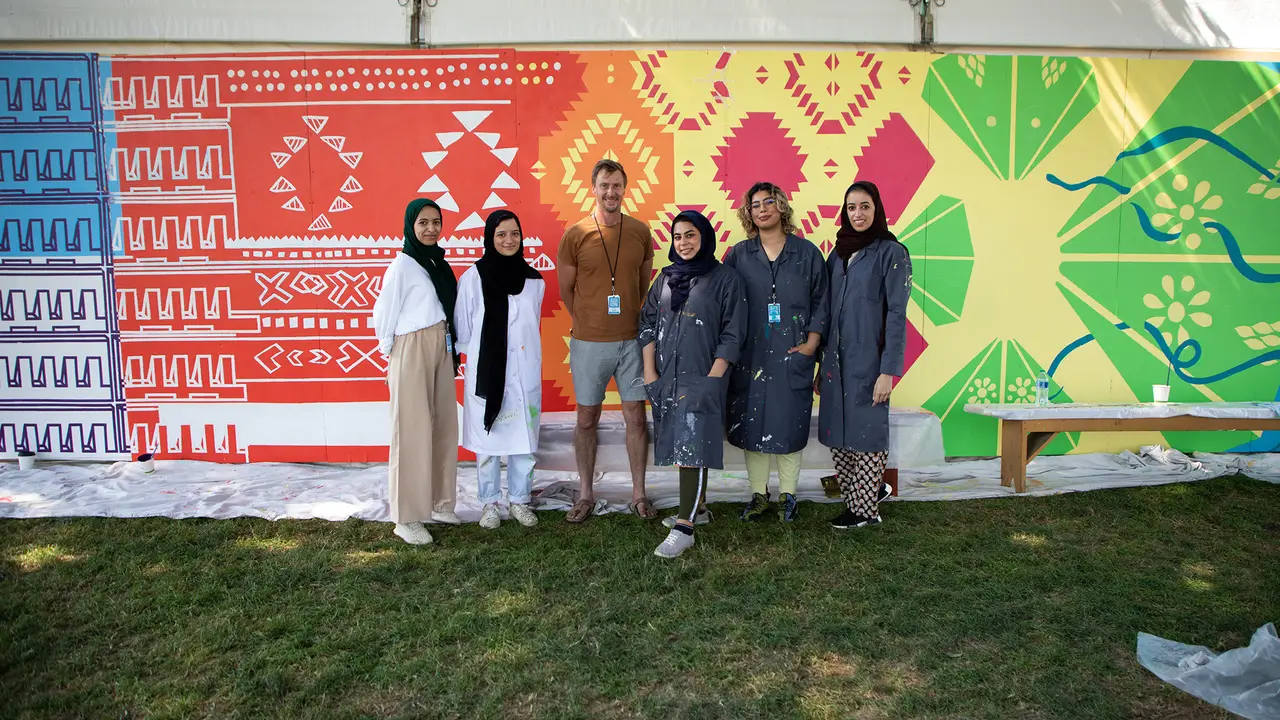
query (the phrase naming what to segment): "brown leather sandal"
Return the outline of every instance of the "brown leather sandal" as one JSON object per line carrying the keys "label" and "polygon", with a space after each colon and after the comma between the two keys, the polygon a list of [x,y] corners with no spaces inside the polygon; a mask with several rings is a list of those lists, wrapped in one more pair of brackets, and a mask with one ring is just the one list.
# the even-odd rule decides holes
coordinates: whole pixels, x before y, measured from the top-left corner
{"label": "brown leather sandal", "polygon": [[594,500],[589,500],[581,499],[576,501],[566,515],[566,521],[575,524],[581,524],[594,513],[595,505]]}
{"label": "brown leather sandal", "polygon": [[[628,506],[631,512],[638,517],[645,520],[652,520],[657,518],[658,514],[647,497],[642,497],[631,502]],[[645,512],[640,511],[641,506],[645,507]]]}

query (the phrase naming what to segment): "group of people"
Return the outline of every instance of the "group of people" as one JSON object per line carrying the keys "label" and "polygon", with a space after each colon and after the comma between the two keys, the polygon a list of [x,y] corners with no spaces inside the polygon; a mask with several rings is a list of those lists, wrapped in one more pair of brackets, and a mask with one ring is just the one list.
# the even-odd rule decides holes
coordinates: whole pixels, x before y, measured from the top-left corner
{"label": "group of people", "polygon": [[[814,394],[819,393],[819,441],[831,449],[845,507],[830,523],[839,530],[880,524],[879,504],[890,492],[882,480],[889,448],[888,407],[894,381],[903,371],[911,264],[909,254],[891,233],[876,185],[855,181],[845,193],[834,250],[827,259],[814,244],[798,236],[788,198],[773,183],[756,183],[742,199],[737,213],[747,237],[717,259],[715,229],[699,211],[684,210],[671,221],[669,264],[653,278],[653,241],[648,225],[621,211],[628,178],[622,165],[606,158],[591,170],[595,211],[566,230],[558,249],[558,280],[562,300],[572,319],[570,366],[577,409],[574,447],[581,488],[565,519],[582,524],[593,514],[598,427],[609,381],[615,381],[626,426],[626,445],[632,478],[631,513],[650,521],[658,516],[644,489],[649,443],[645,404],[652,406],[654,463],[679,468],[680,504],[655,555],[674,559],[694,544],[694,527],[712,522],[704,501],[709,469],[723,469],[724,441],[744,451],[752,495],[739,517],[752,522],[772,511],[768,482],[775,462],[779,479],[776,513],[784,523],[798,519],[796,493],[802,452],[809,440]],[[391,424],[388,497],[396,535],[413,544],[432,542],[424,522],[458,524],[454,511],[459,433],[453,381],[466,356],[461,446],[476,454],[482,528],[501,524],[501,459],[506,457],[508,515],[526,527],[539,522],[530,504],[541,411],[541,347],[539,327],[546,282],[525,260],[520,219],[507,209],[493,212],[485,223],[483,256],[456,281],[439,243],[444,214],[435,202],[417,198],[405,209],[405,246],[386,272],[374,311],[375,333],[389,361]]]}

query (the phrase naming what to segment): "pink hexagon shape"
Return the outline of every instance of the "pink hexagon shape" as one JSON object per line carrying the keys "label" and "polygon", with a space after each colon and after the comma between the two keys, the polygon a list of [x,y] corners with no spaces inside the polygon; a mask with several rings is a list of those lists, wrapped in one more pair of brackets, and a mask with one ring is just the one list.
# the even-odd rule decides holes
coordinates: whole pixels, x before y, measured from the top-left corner
{"label": "pink hexagon shape", "polygon": [[885,123],[871,135],[867,145],[855,159],[858,169],[856,180],[867,180],[876,184],[879,189],[889,225],[894,225],[919,189],[935,161],[924,144],[903,116],[898,113],[891,113]]}

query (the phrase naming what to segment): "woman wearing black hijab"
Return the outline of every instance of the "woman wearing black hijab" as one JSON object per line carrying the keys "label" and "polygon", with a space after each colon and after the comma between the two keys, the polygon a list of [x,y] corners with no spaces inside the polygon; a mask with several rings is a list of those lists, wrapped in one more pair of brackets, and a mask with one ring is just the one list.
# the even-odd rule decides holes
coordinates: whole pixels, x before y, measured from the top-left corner
{"label": "woman wearing black hijab", "polygon": [[458,301],[455,315],[460,349],[467,357],[462,445],[477,455],[478,497],[483,505],[480,526],[492,530],[500,526],[501,458],[507,457],[509,515],[528,528],[537,524],[537,517],[529,506],[541,415],[541,379],[542,351],[539,329],[545,282],[524,258],[522,230],[517,216],[509,210],[498,210],[489,215],[484,229],[484,255],[460,279]]}
{"label": "woman wearing black hijab", "polygon": [[830,331],[822,346],[819,373],[819,441],[831,448],[846,509],[831,522],[836,529],[858,528],[881,523],[877,504],[886,496],[883,475],[889,448],[889,401],[894,378],[902,376],[906,341],[906,309],[912,283],[912,271],[909,253],[890,231],[877,187],[870,182],[860,181],[851,185],[844,195],[842,220],[835,247],[827,262],[830,273]]}
{"label": "woman wearing black hijab", "polygon": [[644,360],[644,379],[653,414],[655,465],[680,466],[680,508],[676,525],[654,554],[673,559],[693,544],[694,515],[705,491],[708,468],[722,469],[727,373],[739,357],[746,324],[745,297],[738,275],[715,258],[716,238],[711,224],[701,213],[686,210],[673,219],[670,263],[652,285],[642,310],[638,340]]}
{"label": "woman wearing black hijab", "polygon": [[391,430],[389,462],[389,504],[396,535],[412,544],[429,544],[434,539],[423,524],[426,520],[457,525],[455,512],[458,433],[455,383],[458,364],[452,324],[458,284],[439,244],[443,216],[438,205],[429,199],[415,199],[405,208],[403,249],[385,272],[373,312],[373,322],[381,353],[390,357],[388,378],[390,392]]}

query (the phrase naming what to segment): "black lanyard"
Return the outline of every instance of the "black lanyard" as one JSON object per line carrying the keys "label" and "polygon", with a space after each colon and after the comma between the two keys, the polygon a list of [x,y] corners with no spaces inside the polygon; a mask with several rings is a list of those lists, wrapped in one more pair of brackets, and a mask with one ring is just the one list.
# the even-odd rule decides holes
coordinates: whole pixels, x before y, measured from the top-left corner
{"label": "black lanyard", "polygon": [[597,229],[609,266],[611,278],[611,294],[616,294],[616,273],[617,263],[620,259],[621,251],[621,241],[622,221],[620,220],[618,227],[618,255],[617,259],[611,257],[600,226],[593,212],[592,217]]}
{"label": "black lanyard", "polygon": [[776,279],[779,267],[785,251],[785,246],[779,253],[776,259],[772,261],[768,261],[768,256],[762,243],[761,250],[766,259],[771,277],[771,302],[776,302]]}

